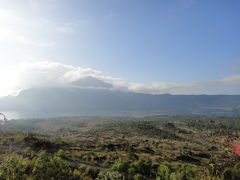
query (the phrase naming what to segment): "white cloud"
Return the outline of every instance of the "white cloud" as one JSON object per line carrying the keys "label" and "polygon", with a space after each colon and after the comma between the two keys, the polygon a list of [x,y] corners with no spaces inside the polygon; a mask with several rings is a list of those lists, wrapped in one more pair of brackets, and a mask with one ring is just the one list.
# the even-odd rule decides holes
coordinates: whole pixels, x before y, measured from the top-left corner
{"label": "white cloud", "polygon": [[141,83],[133,83],[129,84],[129,90],[131,91],[144,93],[155,94],[162,94],[166,93],[175,94],[240,94],[240,75],[236,75],[234,76],[226,77],[220,80],[218,80],[210,82],[202,82],[182,83],[176,83],[158,82],[145,84]]}
{"label": "white cloud", "polygon": [[129,90],[136,92],[142,93],[157,94],[171,93],[172,94],[188,94],[189,89],[191,91],[193,91],[196,87],[197,89],[199,88],[199,84],[197,83],[172,83],[160,82],[156,82],[154,83],[145,83],[147,84],[139,83],[133,83],[129,84]]}
{"label": "white cloud", "polygon": [[[110,82],[117,85],[120,79],[116,78],[106,77],[101,74],[101,72],[90,68],[80,67],[76,67],[69,65],[54,62],[42,61],[37,62],[25,63],[19,65],[15,67],[0,69],[0,80],[1,84],[0,91],[0,96],[13,95],[18,94],[21,90],[31,88],[37,87],[52,86],[69,86],[71,82],[75,81],[81,78],[88,77],[90,76],[95,78],[106,82]],[[116,83],[112,82],[116,80]]]}
{"label": "white cloud", "polygon": [[29,0],[28,2],[30,6],[30,7],[35,8],[39,8],[43,6],[46,7],[43,5],[47,4],[48,6],[48,8],[53,8],[57,6],[59,0],[40,0],[42,1],[36,0]]}
{"label": "white cloud", "polygon": [[238,75],[235,75],[223,78],[220,82],[227,85],[240,85],[240,74],[236,74]]}
{"label": "white cloud", "polygon": [[25,89],[37,87],[54,86],[68,87],[71,86],[71,83],[81,78],[89,77],[89,76],[113,85],[114,89],[143,93],[156,94],[170,93],[173,94],[234,94],[239,93],[240,87],[240,74],[237,75],[226,77],[217,81],[207,82],[185,83],[169,83],[165,82],[145,83],[130,83],[126,80],[105,75],[101,72],[97,70],[91,68],[83,67],[77,67],[69,65],[54,62],[44,61],[40,61],[36,62],[33,62],[21,64],[17,66],[9,68],[0,69],[0,80],[1,84],[0,89],[0,96],[10,95],[14,95]]}
{"label": "white cloud", "polygon": [[14,14],[9,10],[4,9],[0,9],[0,21],[3,26],[3,24],[5,25],[16,24],[20,24],[24,22],[24,19],[18,16],[17,16]]}
{"label": "white cloud", "polygon": [[[30,17],[22,15],[25,13],[20,13],[16,11],[12,11],[11,9],[6,9],[0,8],[0,42],[6,43],[10,44],[9,48],[17,42],[22,44],[27,45],[46,48],[51,47],[55,47],[56,43],[54,39],[54,34],[57,32],[62,32],[67,33],[74,32],[74,28],[72,24],[74,23],[65,22],[59,23],[51,20],[44,17],[36,16]],[[35,6],[39,6],[39,2],[34,0],[30,0],[30,5]]]}
{"label": "white cloud", "polygon": [[30,6],[36,8],[40,6],[39,1],[34,0],[30,0],[29,3]]}
{"label": "white cloud", "polygon": [[44,31],[48,27],[50,26],[46,26],[46,22],[41,21],[41,19],[35,19],[33,20],[27,17],[21,16],[12,12],[12,11],[5,9],[0,9],[0,39],[3,43],[14,44],[17,42],[20,43],[33,46],[44,47],[51,47],[55,45],[55,43],[53,40],[49,40],[41,37],[39,33],[39,32]]}
{"label": "white cloud", "polygon": [[57,26],[56,31],[65,33],[70,32],[74,32],[74,29],[71,27],[65,26],[61,26],[63,27],[58,27]]}

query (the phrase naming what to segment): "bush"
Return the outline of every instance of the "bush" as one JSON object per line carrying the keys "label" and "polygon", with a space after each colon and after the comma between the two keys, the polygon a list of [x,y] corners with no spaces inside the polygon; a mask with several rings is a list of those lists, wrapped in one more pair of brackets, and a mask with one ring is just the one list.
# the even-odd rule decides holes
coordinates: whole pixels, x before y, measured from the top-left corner
{"label": "bush", "polygon": [[129,163],[126,161],[119,161],[115,163],[114,163],[110,169],[110,170],[114,171],[118,171],[120,173],[127,174],[128,172],[129,167]]}
{"label": "bush", "polygon": [[95,179],[97,180],[126,180],[125,176],[120,173],[116,171],[101,171],[98,176],[99,177]]}
{"label": "bush", "polygon": [[63,158],[66,157],[66,152],[64,150],[60,149],[56,154],[56,156]]}
{"label": "bush", "polygon": [[164,163],[160,165],[157,172],[157,177],[158,175],[159,179],[163,180],[161,179],[165,180],[166,179],[167,180],[170,175],[170,171],[169,167],[165,164]]}
{"label": "bush", "polygon": [[93,178],[91,179],[96,179],[97,178],[99,173],[99,169],[96,169],[90,168],[89,167],[85,169],[84,176],[87,176]]}
{"label": "bush", "polygon": [[240,163],[238,163],[232,168],[225,168],[223,174],[223,179],[226,180],[236,180],[240,179]]}
{"label": "bush", "polygon": [[149,176],[151,171],[151,164],[143,160],[137,160],[139,161],[134,161],[131,165],[130,167],[135,169],[136,173],[137,173],[141,174],[145,176]]}
{"label": "bush", "polygon": [[136,170],[135,169],[131,167],[131,168],[128,169],[128,174],[131,178],[132,177],[136,174]]}
{"label": "bush", "polygon": [[145,180],[144,176],[140,174],[135,174],[133,178],[135,180]]}
{"label": "bush", "polygon": [[233,180],[234,178],[234,170],[231,168],[225,168],[224,172],[223,173],[223,179],[226,180]]}
{"label": "bush", "polygon": [[159,167],[157,173],[157,178],[161,180],[173,180],[177,179],[186,180],[193,180],[197,178],[199,169],[194,167],[195,166],[191,166],[179,163],[161,163]]}
{"label": "bush", "polygon": [[39,157],[34,160],[34,165],[32,173],[33,175],[33,179],[38,180],[52,179],[55,180],[62,180],[69,179],[71,174],[71,170],[67,164],[60,158],[62,157],[54,156],[52,157],[49,155],[44,151],[40,153]]}
{"label": "bush", "polygon": [[26,179],[28,171],[28,166],[29,168],[30,163],[28,160],[15,156],[5,159],[0,165],[0,179],[3,180],[19,180]]}

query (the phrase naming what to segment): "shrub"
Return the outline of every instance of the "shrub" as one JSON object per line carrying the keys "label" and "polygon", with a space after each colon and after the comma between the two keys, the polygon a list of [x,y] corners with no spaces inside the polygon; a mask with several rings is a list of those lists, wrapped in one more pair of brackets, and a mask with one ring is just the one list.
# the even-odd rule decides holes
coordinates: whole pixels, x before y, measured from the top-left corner
{"label": "shrub", "polygon": [[140,174],[135,174],[133,178],[135,180],[145,180],[144,176]]}
{"label": "shrub", "polygon": [[157,175],[159,178],[160,179],[166,180],[165,179],[167,180],[170,174],[170,170],[168,166],[164,163],[162,165],[161,163],[157,171]]}
{"label": "shrub", "polygon": [[34,160],[34,165],[32,173],[33,175],[33,179],[40,180],[51,179],[62,180],[69,179],[69,176],[71,172],[71,170],[67,164],[60,158],[62,157],[54,156],[52,157],[44,151],[40,153],[39,157]]}
{"label": "shrub", "polygon": [[20,158],[16,156],[15,156],[5,159],[0,165],[0,179],[3,180],[19,180],[26,179],[28,171],[29,164],[30,164],[28,160]]}
{"label": "shrub", "polygon": [[110,170],[114,171],[118,171],[120,173],[127,174],[128,172],[129,167],[129,163],[126,161],[119,161],[115,163],[114,163],[110,169]]}
{"label": "shrub", "polygon": [[226,180],[236,180],[240,179],[240,163],[238,163],[232,168],[225,168],[223,174],[223,179]]}
{"label": "shrub", "polygon": [[139,161],[134,161],[131,165],[130,167],[134,168],[137,173],[147,176],[149,176],[151,171],[151,164],[143,160],[137,160]]}
{"label": "shrub", "polygon": [[179,163],[161,163],[159,167],[157,173],[157,178],[161,180],[173,180],[177,179],[186,180],[192,180],[196,178],[198,174],[199,169],[195,168],[195,167]]}
{"label": "shrub", "polygon": [[120,173],[116,171],[101,171],[96,179],[97,180],[126,180],[125,176]]}
{"label": "shrub", "polygon": [[63,158],[66,157],[66,152],[64,150],[60,149],[56,154],[56,156]]}
{"label": "shrub", "polygon": [[224,172],[223,173],[223,179],[226,180],[233,180],[234,178],[234,170],[231,168],[225,168]]}

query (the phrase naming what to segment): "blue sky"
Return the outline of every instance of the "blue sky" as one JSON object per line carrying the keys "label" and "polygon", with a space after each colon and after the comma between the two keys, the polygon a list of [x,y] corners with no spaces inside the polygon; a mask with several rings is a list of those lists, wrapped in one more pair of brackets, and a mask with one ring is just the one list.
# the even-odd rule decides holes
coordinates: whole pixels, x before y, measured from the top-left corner
{"label": "blue sky", "polygon": [[236,94],[240,88],[240,67],[240,34],[240,1],[236,0],[137,0],[44,0],[40,1],[34,0],[18,0],[14,1],[0,0],[0,33],[0,50],[2,50],[0,63],[2,67],[16,66],[22,63],[49,62],[56,62],[66,65],[88,68],[101,71],[105,76],[121,78],[130,83],[141,83],[141,85],[151,83],[188,83],[200,83],[205,84],[214,83],[230,77],[234,78],[234,86],[226,86],[216,93],[231,93]]}

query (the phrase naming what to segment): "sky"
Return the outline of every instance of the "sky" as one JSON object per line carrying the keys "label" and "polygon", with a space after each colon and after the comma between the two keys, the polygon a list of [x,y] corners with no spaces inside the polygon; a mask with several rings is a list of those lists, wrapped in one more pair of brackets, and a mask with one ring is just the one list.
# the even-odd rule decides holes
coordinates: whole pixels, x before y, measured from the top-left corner
{"label": "sky", "polygon": [[0,96],[15,95],[24,89],[41,86],[67,86],[73,81],[90,76],[113,85],[115,89],[154,94],[170,93],[175,94],[240,94],[240,8],[240,0],[139,0],[0,0],[0,79],[1,83]]}

